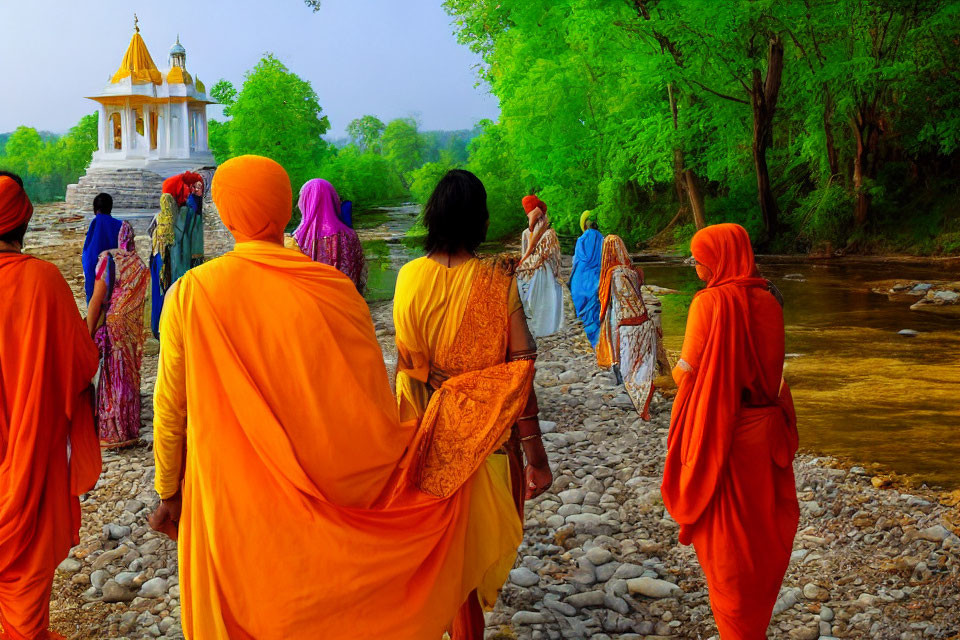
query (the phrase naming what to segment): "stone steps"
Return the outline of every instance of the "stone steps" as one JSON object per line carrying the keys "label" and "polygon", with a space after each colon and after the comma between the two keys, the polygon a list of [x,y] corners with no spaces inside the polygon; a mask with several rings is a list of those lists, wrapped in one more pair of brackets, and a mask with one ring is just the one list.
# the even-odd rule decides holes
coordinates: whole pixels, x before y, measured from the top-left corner
{"label": "stone steps", "polygon": [[69,208],[85,212],[91,212],[94,197],[101,192],[109,193],[113,198],[114,209],[152,209],[158,207],[159,197],[162,187],[163,180],[161,176],[153,172],[141,169],[91,169],[74,184],[67,187],[66,202]]}

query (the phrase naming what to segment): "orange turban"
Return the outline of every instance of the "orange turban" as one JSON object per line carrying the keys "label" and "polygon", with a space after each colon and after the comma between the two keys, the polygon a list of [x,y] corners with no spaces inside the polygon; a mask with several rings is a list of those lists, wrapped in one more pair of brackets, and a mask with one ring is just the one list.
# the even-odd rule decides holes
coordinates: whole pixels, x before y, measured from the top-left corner
{"label": "orange turban", "polygon": [[185,204],[190,194],[190,187],[197,182],[203,182],[203,177],[199,174],[187,171],[181,174],[175,175],[168,178],[163,182],[162,193],[173,195],[181,207]]}
{"label": "orange turban", "polygon": [[292,213],[292,191],[289,177],[281,165],[269,158],[253,155],[244,155],[229,160],[217,169],[212,184],[212,196],[224,224],[238,242],[277,239],[281,238]]}
{"label": "orange turban", "polygon": [[528,195],[522,199],[522,205],[526,213],[528,214],[535,209],[538,208],[545,214],[547,213],[547,205],[535,195]]}
{"label": "orange turban", "polygon": [[7,176],[0,176],[0,234],[5,234],[27,223],[33,215],[33,206],[23,188],[14,180]]}

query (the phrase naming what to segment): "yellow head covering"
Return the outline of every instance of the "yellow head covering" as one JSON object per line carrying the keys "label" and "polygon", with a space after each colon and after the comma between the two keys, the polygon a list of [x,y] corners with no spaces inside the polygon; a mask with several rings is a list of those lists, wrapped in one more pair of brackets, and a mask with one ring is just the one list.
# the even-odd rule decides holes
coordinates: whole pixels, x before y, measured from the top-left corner
{"label": "yellow head covering", "polygon": [[586,232],[586,225],[587,221],[593,217],[593,213],[592,210],[585,210],[582,214],[580,218],[580,227],[582,232]]}

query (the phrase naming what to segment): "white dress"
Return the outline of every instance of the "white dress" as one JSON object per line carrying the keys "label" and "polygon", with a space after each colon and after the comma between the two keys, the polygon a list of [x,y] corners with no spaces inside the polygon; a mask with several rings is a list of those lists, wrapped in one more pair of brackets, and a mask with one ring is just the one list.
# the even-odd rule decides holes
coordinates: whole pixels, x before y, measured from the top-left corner
{"label": "white dress", "polygon": [[[517,272],[517,282],[529,330],[535,338],[549,336],[561,330],[563,326],[563,285],[559,278],[560,268],[560,252],[559,241],[553,228],[548,228],[541,237],[536,247],[529,257],[519,265]],[[533,236],[528,227],[522,234],[522,253],[525,254]]]}

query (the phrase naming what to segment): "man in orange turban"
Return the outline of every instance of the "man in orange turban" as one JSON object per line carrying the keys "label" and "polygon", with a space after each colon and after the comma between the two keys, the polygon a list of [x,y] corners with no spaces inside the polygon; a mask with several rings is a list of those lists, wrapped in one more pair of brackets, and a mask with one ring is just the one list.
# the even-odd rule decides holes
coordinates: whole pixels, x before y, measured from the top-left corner
{"label": "man in orange turban", "polygon": [[698,275],[707,284],[690,305],[681,358],[673,373],[679,388],[673,407],[662,489],[665,507],[680,525],[679,542],[693,545],[706,576],[715,622],[722,640],[763,640],[789,560],[799,515],[792,464],[798,441],[792,398],[782,377],[784,356],[784,329],[782,308],[768,282],[758,275],[748,233],[738,224],[722,224],[705,227],[696,234],[690,244]]}
{"label": "man in orange turban", "polygon": [[[419,491],[414,478],[426,435],[416,421],[401,423],[367,305],[348,276],[283,245],[283,233],[292,213],[290,178],[279,164],[261,156],[240,156],[220,165],[212,184],[213,197],[225,225],[237,240],[234,250],[187,272],[168,292],[162,316],[160,361],[155,393],[155,485],[162,501],[150,524],[178,538],[182,623],[187,639],[389,638],[393,640],[440,639],[466,597],[508,558],[508,572],[520,539],[518,518],[484,523],[481,531],[470,514],[474,475],[443,497]],[[478,461],[493,452],[478,451]]]}
{"label": "man in orange turban", "polygon": [[100,472],[99,445],[93,419],[91,385],[99,356],[77,308],[72,292],[55,265],[21,253],[25,231],[33,209],[17,177],[4,173],[0,177],[0,386],[0,628],[0,639],[32,640],[62,637],[48,631],[50,594],[55,569],[79,540],[80,510],[78,496],[92,488]]}

